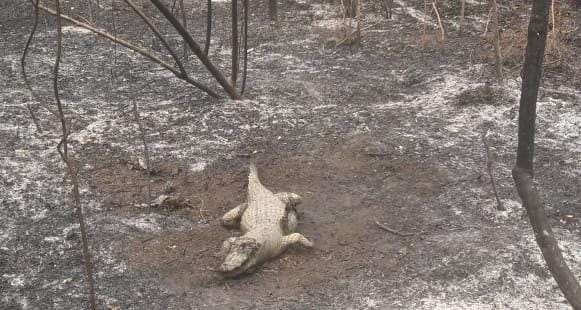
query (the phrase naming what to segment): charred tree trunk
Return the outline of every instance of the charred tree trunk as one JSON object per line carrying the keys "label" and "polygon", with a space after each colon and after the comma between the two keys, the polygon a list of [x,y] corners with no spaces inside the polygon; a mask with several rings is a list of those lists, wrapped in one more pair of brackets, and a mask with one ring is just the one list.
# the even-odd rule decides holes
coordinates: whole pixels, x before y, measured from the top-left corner
{"label": "charred tree trunk", "polygon": [[518,144],[516,165],[513,170],[513,176],[518,192],[527,211],[538,244],[549,269],[563,293],[574,309],[581,309],[581,287],[567,265],[553,233],[538,192],[533,184],[534,172],[533,168],[536,110],[536,105],[541,77],[547,36],[549,9],[550,2],[545,0],[534,0],[528,31],[527,43],[523,73],[519,114]]}
{"label": "charred tree trunk", "polygon": [[238,0],[232,0],[232,31],[232,57],[231,66],[232,64],[231,73],[231,83],[234,88],[236,88],[237,77],[239,68],[239,51],[238,20]]}

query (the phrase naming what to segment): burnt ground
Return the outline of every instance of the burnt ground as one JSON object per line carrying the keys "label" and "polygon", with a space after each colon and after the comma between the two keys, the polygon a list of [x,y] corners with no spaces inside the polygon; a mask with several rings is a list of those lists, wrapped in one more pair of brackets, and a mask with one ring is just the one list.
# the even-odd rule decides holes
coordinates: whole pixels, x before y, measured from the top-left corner
{"label": "burnt ground", "polygon": [[[336,7],[325,3],[284,1],[278,26],[268,22],[263,3],[252,3],[249,75],[244,101],[213,100],[135,54],[73,26],[66,27],[60,86],[68,117],[73,120],[72,155],[79,161],[82,200],[87,216],[99,303],[102,308],[121,309],[563,309],[569,308],[544,264],[510,176],[516,145],[516,119],[520,81],[517,68],[510,70],[503,86],[494,83],[493,68],[482,56],[490,51],[478,38],[485,24],[486,3],[469,1],[466,34],[456,32],[457,16],[447,16],[448,39],[438,44],[432,36],[419,45],[422,14],[411,5],[396,9],[392,21],[381,18],[379,3],[366,3],[362,46],[334,46],[339,21]],[[22,79],[18,63],[31,25],[30,7],[12,0],[0,4],[1,107],[0,112],[0,204],[0,309],[78,309],[86,306],[79,232],[62,163],[55,148],[59,140],[59,124],[47,109],[52,103],[50,72],[54,57],[55,21],[43,16],[26,66],[39,99],[32,99]],[[562,249],[576,275],[581,277],[581,237],[576,218],[581,215],[581,89],[580,63],[574,57],[572,62],[547,68],[539,102],[536,177]],[[220,215],[245,200],[246,166],[256,161],[263,183],[275,191],[293,191],[303,196],[299,230],[317,244],[314,250],[295,248],[246,277],[226,281],[211,271],[221,260],[217,253],[223,240],[234,233],[219,226]],[[156,44],[135,16],[125,9],[113,9],[103,2],[99,25],[156,49]],[[226,73],[229,67],[228,3],[216,2],[216,18],[211,57]],[[494,157],[494,174],[506,211],[496,211],[481,136],[485,130]],[[137,103],[155,170],[151,177],[142,169],[143,151],[132,108]],[[165,192],[187,202],[183,208],[153,208],[146,203]],[[192,10],[190,28],[202,42],[205,10]],[[217,87],[191,55],[187,66],[197,79]],[[26,110],[27,103],[35,108],[43,131],[38,133]],[[375,220],[393,229],[417,234],[403,237],[378,229]],[[581,37],[576,33],[569,42],[574,56],[581,51]],[[180,40],[160,21],[159,25],[177,45]],[[84,9],[79,3],[68,13],[74,15]],[[185,3],[193,8],[202,2]]]}

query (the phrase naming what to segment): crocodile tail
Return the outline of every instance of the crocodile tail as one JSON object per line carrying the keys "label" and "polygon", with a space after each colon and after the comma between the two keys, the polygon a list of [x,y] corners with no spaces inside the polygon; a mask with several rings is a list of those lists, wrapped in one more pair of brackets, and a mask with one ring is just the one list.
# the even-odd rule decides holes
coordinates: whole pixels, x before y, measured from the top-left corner
{"label": "crocodile tail", "polygon": [[258,173],[257,168],[254,163],[251,163],[249,166],[249,180],[259,180],[258,177]]}

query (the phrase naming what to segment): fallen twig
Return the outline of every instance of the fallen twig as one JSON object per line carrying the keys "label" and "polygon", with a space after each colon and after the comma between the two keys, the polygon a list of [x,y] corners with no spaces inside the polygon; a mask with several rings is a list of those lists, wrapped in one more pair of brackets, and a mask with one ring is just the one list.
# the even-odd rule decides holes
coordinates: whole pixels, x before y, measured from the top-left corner
{"label": "fallen twig", "polygon": [[421,233],[408,233],[399,231],[392,229],[377,221],[375,221],[375,224],[381,229],[390,233],[403,237],[407,237],[414,236],[419,234]]}

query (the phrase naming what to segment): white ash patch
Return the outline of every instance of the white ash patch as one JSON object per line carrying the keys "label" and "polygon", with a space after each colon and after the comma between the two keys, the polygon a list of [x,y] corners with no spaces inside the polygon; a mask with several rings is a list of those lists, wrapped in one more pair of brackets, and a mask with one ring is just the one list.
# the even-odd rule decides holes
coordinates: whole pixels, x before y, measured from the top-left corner
{"label": "white ash patch", "polygon": [[[532,273],[521,275],[516,273],[513,265],[523,259],[520,248],[510,247],[497,254],[498,261],[491,260],[482,268],[478,272],[458,281],[443,282],[427,282],[420,280],[414,282],[411,290],[429,290],[429,296],[421,298],[419,302],[414,303],[417,309],[468,309],[472,308],[485,309],[496,309],[500,308],[519,309],[536,308],[547,309],[568,309],[563,303],[563,298],[560,291],[551,277],[544,278]],[[468,301],[464,296],[477,296]]]}
{"label": "white ash patch", "polygon": [[4,274],[3,273],[2,278],[7,279],[9,284],[13,287],[24,287],[26,283],[25,276],[24,274]]}
{"label": "white ash patch", "polygon": [[200,172],[206,169],[207,165],[207,163],[203,161],[199,162],[197,162],[190,165],[190,171],[193,172]]}
{"label": "white ash patch", "polygon": [[373,298],[368,296],[369,297],[365,297],[364,296],[362,305],[364,309],[379,309],[381,305],[381,303]]}
{"label": "white ash patch", "polygon": [[43,238],[44,241],[49,243],[53,243],[62,241],[62,238],[57,236],[48,236]]}
{"label": "white ash patch", "polygon": [[156,216],[152,214],[147,214],[134,218],[119,218],[118,220],[122,223],[128,226],[133,227],[146,232],[159,232],[163,229],[158,222]]}

